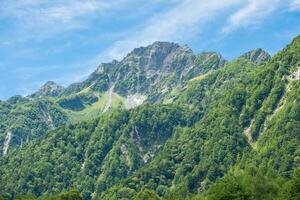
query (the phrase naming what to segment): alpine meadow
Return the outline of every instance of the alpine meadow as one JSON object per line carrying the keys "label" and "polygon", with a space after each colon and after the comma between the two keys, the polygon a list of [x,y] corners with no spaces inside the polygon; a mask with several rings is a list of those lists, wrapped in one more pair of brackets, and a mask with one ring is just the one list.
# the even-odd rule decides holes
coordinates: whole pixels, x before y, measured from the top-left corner
{"label": "alpine meadow", "polygon": [[[244,46],[250,47],[267,38],[251,35],[256,31],[271,31],[263,26],[263,17],[267,21],[267,13],[275,16],[277,4],[266,0],[249,2],[246,12],[243,8],[229,18],[233,25],[223,28],[220,38],[205,41],[202,37],[217,37],[212,33],[208,36],[200,31],[199,38],[187,34],[197,32],[188,25],[197,17],[204,22],[192,24],[205,30],[207,18],[218,15],[225,17],[225,13],[243,5],[232,0],[225,0],[230,8],[223,6],[199,0],[168,1],[161,0],[154,3],[160,8],[132,0],[109,3],[100,0],[90,1],[56,1],[46,4],[23,0],[14,5],[5,0],[0,5],[0,25],[12,30],[16,28],[16,24],[9,25],[10,20],[21,20],[23,29],[29,23],[10,15],[26,17],[39,15],[34,25],[41,28],[38,35],[31,26],[34,37],[13,38],[16,43],[29,44],[24,40],[35,41],[35,45],[44,43],[45,56],[49,54],[49,64],[54,55],[63,53],[72,38],[78,37],[91,40],[94,21],[104,15],[123,15],[122,20],[130,20],[128,26],[139,27],[131,24],[151,14],[150,10],[161,13],[147,21],[150,25],[128,39],[117,42],[113,47],[122,48],[122,44],[132,44],[136,46],[120,58],[114,53],[112,61],[103,62],[92,70],[84,69],[89,74],[84,76],[82,71],[73,67],[71,71],[82,78],[67,84],[60,84],[50,78],[32,92],[20,95],[15,94],[0,100],[0,200],[194,200],[300,200],[300,40],[299,31],[280,48],[270,54],[260,46],[244,51]],[[117,36],[103,33],[101,37],[93,38],[93,42],[73,42],[83,48],[89,45],[90,50],[77,48],[77,55],[62,55],[61,62],[86,57],[85,52],[91,52],[97,42],[111,43],[110,39]],[[281,15],[287,16],[287,23],[300,19],[300,15],[292,14],[300,10],[300,2],[296,0]],[[257,16],[252,16],[255,24],[245,22],[240,29],[232,21],[257,10]],[[52,55],[50,45],[59,45],[51,38],[59,35],[66,40],[65,46]],[[133,12],[124,14],[122,10],[113,10],[115,6],[134,3],[139,7]],[[0,56],[0,70],[9,70],[2,65],[10,59],[17,65],[16,59],[23,54],[16,50],[16,56]],[[170,17],[151,33],[154,21],[162,19],[164,15]],[[190,46],[197,49],[199,39],[208,50],[195,53]],[[178,26],[182,25],[184,35],[165,37],[170,30],[172,34],[180,34],[181,28],[173,29],[174,22]],[[279,33],[267,42],[271,49],[279,38]],[[116,27],[112,28],[106,23],[118,23],[109,19],[102,26],[115,32]],[[24,62],[31,64],[42,58],[26,58]],[[55,76],[59,76],[59,68],[64,68],[64,64],[53,68]],[[273,9],[256,10],[263,6],[265,1]],[[50,26],[47,35],[39,20]],[[15,88],[18,84],[8,84],[9,77],[4,87]],[[233,47],[228,49],[224,41],[232,43]],[[247,27],[242,35],[233,34]],[[224,48],[224,56],[215,49]],[[165,5],[169,9],[167,13],[161,11]],[[0,47],[9,49],[6,43],[2,45],[0,39]],[[31,77],[44,80],[32,72]],[[182,41],[184,37],[189,45],[183,45]],[[211,26],[217,27],[218,22],[211,22]],[[240,54],[230,54],[233,49]],[[27,75],[22,70],[23,81]],[[245,41],[248,35],[253,41]],[[57,21],[46,21],[57,17]],[[184,14],[188,19],[179,18]],[[124,35],[130,28],[119,34]],[[277,31],[272,23],[272,31]],[[62,31],[62,27],[72,29]],[[48,37],[46,42],[43,37]]]}

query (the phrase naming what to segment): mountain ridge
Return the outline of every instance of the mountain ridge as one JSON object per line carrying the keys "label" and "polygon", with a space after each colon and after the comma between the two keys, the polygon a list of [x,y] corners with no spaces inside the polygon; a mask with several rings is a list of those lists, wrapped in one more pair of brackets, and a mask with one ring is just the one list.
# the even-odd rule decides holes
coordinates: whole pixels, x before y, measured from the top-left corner
{"label": "mountain ridge", "polygon": [[[0,122],[2,128],[0,132],[0,149],[4,144],[8,144],[8,153],[10,148],[17,147],[38,135],[42,135],[53,128],[69,122],[73,122],[96,117],[110,109],[119,107],[132,108],[140,105],[145,102],[152,103],[162,102],[164,98],[174,91],[175,86],[180,91],[186,82],[192,78],[207,72],[213,70],[223,67],[226,62],[220,54],[211,52],[194,55],[192,51],[189,47],[169,42],[156,42],[145,47],[136,48],[129,53],[120,61],[113,60],[112,62],[100,64],[85,80],[79,83],[74,83],[64,88],[52,81],[48,81],[36,92],[26,97],[17,96],[13,97],[1,104],[7,109],[5,116]],[[5,143],[8,131],[12,132],[12,139]],[[12,112],[18,108],[19,112]],[[19,124],[18,126],[12,124]],[[37,126],[41,128],[36,129]],[[54,112],[50,111],[51,108]]]}
{"label": "mountain ridge", "polygon": [[59,85],[53,81],[47,81],[38,91],[28,96],[32,98],[50,97],[58,97],[63,94],[63,93],[65,89],[64,87]]}
{"label": "mountain ridge", "polygon": [[[42,135],[48,130],[68,122],[77,121],[88,118],[96,117],[100,113],[105,112],[112,108],[120,106],[127,108],[132,108],[140,105],[145,102],[154,103],[163,102],[172,102],[176,97],[177,93],[183,90],[185,84],[190,80],[200,75],[205,74],[212,70],[216,70],[225,66],[227,62],[219,53],[213,52],[201,52],[195,56],[192,51],[187,45],[181,46],[175,43],[158,41],[145,47],[140,47],[135,49],[129,53],[120,61],[114,60],[109,63],[102,63],[96,69],[87,79],[82,82],[72,84],[65,88],[52,81],[46,82],[38,91],[27,97],[16,96],[9,99],[3,105],[7,103],[13,105],[8,109],[15,109],[16,104],[22,107],[26,106],[30,109],[38,108],[34,112],[41,112],[37,125],[45,128],[39,129],[38,135]],[[28,129],[34,129],[35,123],[27,123],[27,125],[22,124],[17,130],[18,134],[12,133],[13,138],[7,143],[8,147],[20,145],[28,140],[27,138],[36,138]],[[0,147],[2,148],[5,143],[8,131],[11,131],[11,123],[4,120],[3,134],[0,138]],[[41,102],[54,106],[59,119],[64,119],[60,122],[50,122],[57,118],[43,109],[49,106],[39,106]],[[17,116],[13,113],[7,114],[6,117],[18,121],[23,121],[22,116],[26,116],[28,111],[24,110],[24,114]],[[244,56],[245,59],[255,62],[249,58]],[[19,137],[20,133],[25,136]],[[266,54],[263,50],[259,51]]]}
{"label": "mountain ridge", "polygon": [[[181,84],[175,84],[171,92],[162,99],[172,97],[171,101],[148,102],[130,110],[119,107],[106,112],[94,119],[64,125],[15,150],[8,152],[7,156],[0,159],[1,166],[0,171],[0,193],[25,192],[32,192],[38,195],[58,192],[75,187],[82,192],[84,199],[142,199],[139,197],[147,194],[156,199],[176,199],[183,195],[182,199],[196,196],[200,199],[215,199],[207,196],[210,189],[231,175],[231,171],[239,170],[246,171],[249,166],[250,181],[259,176],[258,185],[263,185],[270,190],[265,191],[265,196],[260,198],[246,189],[239,191],[245,187],[238,179],[232,182],[238,187],[229,188],[230,193],[244,195],[253,199],[275,199],[280,192],[279,187],[281,182],[288,182],[299,165],[299,124],[300,116],[299,81],[297,77],[300,61],[300,41],[299,37],[264,64],[260,56],[241,56],[219,68],[220,59],[212,64],[218,68],[206,71]],[[76,96],[86,106],[93,98],[89,92],[98,90],[87,87]],[[115,61],[116,70],[108,80],[129,80],[117,75],[123,65]],[[139,61],[134,54],[124,63],[133,62],[127,68],[136,69]],[[108,69],[100,69],[100,78],[97,74],[84,83],[102,80],[106,80],[103,72]],[[274,187],[262,182],[270,179],[274,181]],[[169,83],[178,83],[178,76]],[[76,97],[61,100],[73,101]],[[177,64],[178,69],[182,69],[183,65]],[[136,85],[132,89],[136,95]],[[275,174],[278,179],[271,179]],[[219,55],[209,54],[214,57]],[[215,193],[222,191],[218,189]]]}
{"label": "mountain ridge", "polygon": [[245,53],[240,56],[250,60],[252,62],[254,62],[258,64],[263,64],[269,61],[270,61],[271,57],[267,52],[260,48],[259,48],[252,50]]}

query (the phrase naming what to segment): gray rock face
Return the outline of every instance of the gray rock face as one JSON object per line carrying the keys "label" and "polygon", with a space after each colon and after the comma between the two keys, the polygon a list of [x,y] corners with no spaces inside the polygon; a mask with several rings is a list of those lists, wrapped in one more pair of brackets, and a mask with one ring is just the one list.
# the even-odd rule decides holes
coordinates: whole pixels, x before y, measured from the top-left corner
{"label": "gray rock face", "polygon": [[193,55],[192,51],[189,47],[185,46],[182,47],[177,44],[173,43],[165,42],[156,42],[151,45],[144,47],[136,48],[130,53],[122,60],[123,64],[127,64],[133,66],[137,66],[141,68],[148,69],[162,69],[160,68],[169,69],[173,69],[178,67],[181,65],[191,64],[193,60]]}
{"label": "gray rock face", "polygon": [[199,54],[198,54],[195,59],[194,62],[195,67],[191,70],[186,78],[189,79],[190,79],[204,73],[208,72],[210,70],[214,70],[223,67],[227,62],[219,53],[213,52],[203,52]]}
{"label": "gray rock face", "polygon": [[187,45],[181,46],[175,43],[163,42],[156,42],[151,45],[144,47],[137,48],[128,54],[124,59],[119,62],[115,61],[113,63],[101,64],[93,74],[101,77],[102,83],[106,74],[108,76],[105,81],[107,85],[114,85],[114,91],[123,96],[133,95],[138,94],[147,96],[149,101],[158,101],[172,88],[176,86],[181,86],[186,81],[198,75],[206,72],[211,69],[215,69],[224,66],[226,62],[221,55],[213,52],[203,53],[198,56],[194,55],[191,49]]}
{"label": "gray rock face", "polygon": [[35,93],[29,96],[33,98],[48,97],[57,97],[61,95],[64,91],[64,87],[61,86],[52,81],[48,81]]}
{"label": "gray rock face", "polygon": [[253,50],[246,53],[241,56],[242,57],[248,59],[252,62],[256,63],[257,64],[262,64],[268,62],[271,58],[271,56],[265,51],[260,48]]}
{"label": "gray rock face", "polygon": [[165,42],[156,42],[151,45],[135,49],[124,58],[116,67],[115,75],[112,80],[116,83],[114,90],[124,96],[137,93],[150,95],[154,96],[159,93],[163,93],[169,89],[169,88],[182,83],[186,74],[195,67],[194,62],[195,57],[191,49],[186,46],[179,46],[178,44]]}
{"label": "gray rock face", "polygon": [[155,102],[160,100],[174,87],[183,85],[184,82],[209,70],[218,68],[224,66],[226,62],[220,54],[212,52],[203,53],[197,56],[193,54],[193,52],[187,45],[181,46],[175,43],[165,42],[155,42],[149,46],[137,48],[128,54],[120,62],[115,60],[110,63],[106,63],[100,64],[98,68],[84,81],[81,83],[74,84],[67,88],[66,91],[79,91],[87,87],[88,87],[95,91],[107,91],[113,87],[113,91],[124,97],[139,95],[146,96],[148,101]]}
{"label": "gray rock face", "polygon": [[110,79],[112,78],[117,65],[119,62],[115,60],[114,60],[110,63],[101,63],[97,68],[92,74],[90,74],[88,78],[82,82],[72,84],[67,87],[64,92],[64,95],[67,95],[78,92],[85,88],[89,87],[94,91],[98,91],[102,92],[104,91],[108,91],[110,87]]}
{"label": "gray rock face", "polygon": [[197,56],[196,65],[203,69],[207,69],[208,70],[213,69],[217,69],[223,67],[227,62],[221,55],[221,54],[214,52],[202,52]]}

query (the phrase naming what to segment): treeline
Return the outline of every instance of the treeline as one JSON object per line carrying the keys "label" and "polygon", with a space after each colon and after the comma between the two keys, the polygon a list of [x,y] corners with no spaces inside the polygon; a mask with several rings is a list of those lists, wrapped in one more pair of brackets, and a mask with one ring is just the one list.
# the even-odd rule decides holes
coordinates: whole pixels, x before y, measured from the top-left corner
{"label": "treeline", "polygon": [[300,61],[300,38],[282,52],[277,55],[268,63],[262,66],[255,64],[244,58],[240,58],[228,64],[223,68],[210,73],[203,78],[191,81],[182,93],[175,95],[174,102],[167,104],[145,104],[137,108],[129,110],[118,109],[108,112],[96,119],[65,125],[12,152],[6,157],[0,159],[0,193],[7,194],[17,193],[21,194],[32,193],[38,196],[54,193],[75,187],[80,191],[84,200],[154,199],[171,200],[190,199],[213,200],[244,200],[273,199],[277,200],[290,199],[297,200],[299,193],[299,173],[300,161],[300,81],[288,78]]}
{"label": "treeline", "polygon": [[[295,170],[291,179],[287,180],[278,175],[275,171],[266,173],[264,169],[258,169],[255,167],[250,167],[244,170],[239,169],[232,171],[224,177],[220,179],[201,195],[194,195],[183,189],[177,189],[166,194],[165,197],[161,197],[154,191],[150,189],[144,188],[131,199],[135,200],[188,200],[186,199],[195,200],[268,200],[300,200],[300,168]],[[70,190],[70,191],[51,196],[44,196],[37,197],[34,195],[16,195],[12,197],[0,197],[0,200],[82,200],[83,198],[81,194],[76,190]]]}
{"label": "treeline", "polygon": [[49,196],[45,195],[38,197],[32,194],[22,195],[4,196],[0,196],[0,200],[83,200],[82,195],[76,190],[70,190],[70,191],[58,194],[58,195]]}
{"label": "treeline", "polygon": [[135,196],[132,198],[135,200],[206,200],[300,200],[300,168],[296,169],[293,175],[289,181],[279,176],[276,172],[265,174],[265,170],[254,167],[250,167],[245,170],[241,170],[241,169],[233,171],[224,177],[219,180],[214,184],[206,191],[200,195],[196,195],[192,194],[187,191],[175,189],[164,197],[160,198],[158,194],[154,191],[150,189],[145,188]]}

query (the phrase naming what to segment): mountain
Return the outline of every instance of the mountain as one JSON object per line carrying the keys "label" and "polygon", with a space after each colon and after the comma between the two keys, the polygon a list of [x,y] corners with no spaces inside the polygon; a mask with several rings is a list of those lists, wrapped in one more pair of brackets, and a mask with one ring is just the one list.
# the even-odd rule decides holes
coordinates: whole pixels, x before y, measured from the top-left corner
{"label": "mountain", "polygon": [[56,128],[63,124],[67,119],[66,114],[58,107],[53,102],[45,100],[30,101],[26,99],[21,102],[23,103],[10,104],[11,99],[6,102],[0,102],[0,108],[1,112],[0,117],[0,144],[1,150],[0,155],[6,155],[10,148],[21,146],[27,142],[31,140],[35,139],[39,137],[48,131]]}
{"label": "mountain", "polygon": [[29,96],[33,98],[50,97],[59,97],[64,91],[64,87],[61,86],[52,81],[48,81],[35,93]]}
{"label": "mountain", "polygon": [[74,83],[65,88],[52,81],[45,83],[38,91],[27,97],[16,96],[9,99],[8,101],[0,103],[1,107],[0,112],[4,112],[0,119],[0,147],[2,150],[2,155],[6,155],[10,148],[17,147],[44,134],[48,131],[70,122],[74,122],[88,119],[96,117],[112,108],[122,107],[129,108],[135,107],[145,102],[156,103],[163,101],[167,95],[170,102],[171,98],[169,94],[173,95],[175,87],[179,91],[189,79],[210,71],[223,67],[226,62],[219,53],[208,52],[195,55],[189,47],[167,42],[156,42],[151,45],[135,49],[119,62],[115,60],[110,63],[102,63],[98,67],[87,79],[79,83]]}
{"label": "mountain", "polygon": [[254,62],[258,64],[262,64],[267,62],[270,61],[271,57],[268,53],[260,48],[253,50],[246,53],[241,56],[242,57],[248,59],[252,62]]}
{"label": "mountain", "polygon": [[198,55],[194,55],[191,49],[187,46],[181,46],[175,43],[163,42],[154,42],[151,46],[136,48],[123,59],[120,62],[116,61],[101,64],[87,79],[81,83],[72,84],[66,89],[66,93],[78,92],[84,89],[88,88],[92,90],[101,92],[106,91],[117,94],[124,98],[126,107],[132,107],[131,104],[138,105],[136,102],[142,102],[146,100],[149,102],[156,102],[161,101],[166,94],[173,88],[177,86],[181,87],[188,80],[198,75],[205,73],[210,70],[223,67],[226,62],[221,55],[213,52],[208,52]]}
{"label": "mountain", "polygon": [[223,67],[227,62],[219,53],[213,52],[203,52],[198,55],[197,55],[195,60],[195,64],[204,71],[206,72],[209,70],[213,69],[217,69]]}
{"label": "mountain", "polygon": [[[300,35],[284,49],[268,60],[268,55],[258,49],[245,54],[228,63],[216,53],[204,53],[193,56],[188,48],[171,43],[155,43],[147,47],[135,49],[122,60],[100,65],[96,71],[85,81],[67,87],[64,95],[57,102],[69,100],[75,101],[77,97],[84,107],[80,112],[84,111],[96,93],[106,93],[109,97],[118,94],[123,100],[131,95],[146,95],[144,104],[128,110],[121,106],[103,113],[96,118],[65,124],[10,152],[0,159],[0,193],[8,196],[31,193],[36,195],[51,194],[75,188],[81,192],[84,199],[206,199],[299,199],[300,139],[300,84],[299,80],[300,62]],[[150,79],[156,84],[147,84]],[[151,58],[154,50],[156,59]],[[73,105],[67,101],[66,106]],[[141,81],[143,77],[147,77],[145,81]]]}

